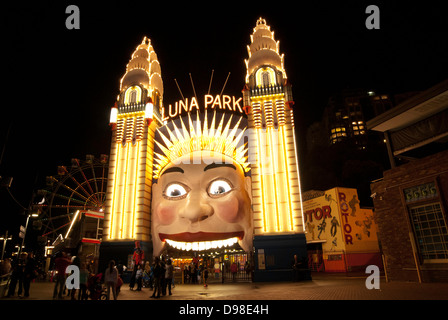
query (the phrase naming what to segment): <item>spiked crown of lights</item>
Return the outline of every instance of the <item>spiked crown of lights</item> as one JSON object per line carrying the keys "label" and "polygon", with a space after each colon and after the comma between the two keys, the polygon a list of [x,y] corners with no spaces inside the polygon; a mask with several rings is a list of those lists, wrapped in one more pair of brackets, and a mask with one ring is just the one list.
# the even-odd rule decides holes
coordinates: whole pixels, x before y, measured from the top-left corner
{"label": "spiked crown of lights", "polygon": [[209,123],[207,109],[203,114],[196,112],[195,120],[192,119],[192,112],[185,116],[168,122],[167,124],[156,131],[155,143],[159,150],[155,150],[153,178],[158,179],[164,168],[171,163],[175,163],[179,158],[197,151],[207,151],[211,153],[216,153],[230,158],[236,163],[240,165],[246,174],[250,169],[247,155],[248,151],[247,144],[243,142],[246,130],[246,126],[241,124],[247,120],[242,116],[236,116],[223,113],[220,115],[214,110],[212,117],[210,125]]}

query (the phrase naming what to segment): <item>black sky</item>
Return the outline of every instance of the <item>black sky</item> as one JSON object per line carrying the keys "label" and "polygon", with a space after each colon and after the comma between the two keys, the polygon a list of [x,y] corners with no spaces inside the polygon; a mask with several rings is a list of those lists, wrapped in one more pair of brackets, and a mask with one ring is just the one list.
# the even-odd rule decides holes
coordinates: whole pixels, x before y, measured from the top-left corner
{"label": "black sky", "polygon": [[[145,35],[149,37],[161,63],[165,105],[179,100],[180,95],[174,82],[176,78],[186,98],[193,95],[189,76],[191,72],[198,96],[207,91],[211,73],[214,68],[213,92],[219,93],[229,72],[231,74],[224,93],[240,97],[244,83],[246,50],[257,19],[261,16],[266,19],[280,44],[280,51],[285,54],[286,71],[293,88],[296,122],[299,127],[299,149],[304,147],[306,127],[320,118],[329,96],[345,88],[365,88],[391,94],[425,89],[447,78],[447,20],[445,10],[432,2],[341,1],[311,2],[253,1],[198,2],[156,1],[94,2],[42,1],[38,3],[8,3],[3,9],[6,26],[2,29],[3,85],[3,99],[0,126],[0,148],[5,151],[0,166],[0,175],[14,177],[11,192],[22,205],[27,206],[33,191],[43,187],[45,176],[55,174],[57,165],[68,165],[71,158],[84,158],[85,154],[108,154],[110,146],[109,113],[118,93],[120,80],[132,53]],[[23,210],[12,200],[5,189],[0,189],[0,235],[8,229],[13,235],[26,218],[19,215]],[[365,9],[370,3],[380,7],[380,30],[367,30]],[[66,30],[66,7],[71,4],[79,5],[80,13],[80,30]]]}

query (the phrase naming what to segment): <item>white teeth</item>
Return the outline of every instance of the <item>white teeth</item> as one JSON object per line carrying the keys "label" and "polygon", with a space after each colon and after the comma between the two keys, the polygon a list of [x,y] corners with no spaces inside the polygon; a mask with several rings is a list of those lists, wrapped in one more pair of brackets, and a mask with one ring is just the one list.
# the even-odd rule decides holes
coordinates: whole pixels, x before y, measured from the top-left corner
{"label": "white teeth", "polygon": [[171,246],[177,249],[185,251],[191,251],[189,250],[198,251],[227,247],[232,245],[238,242],[238,237],[233,237],[235,238],[231,238],[223,240],[210,241],[192,242],[180,242],[167,239],[166,238],[166,242]]}

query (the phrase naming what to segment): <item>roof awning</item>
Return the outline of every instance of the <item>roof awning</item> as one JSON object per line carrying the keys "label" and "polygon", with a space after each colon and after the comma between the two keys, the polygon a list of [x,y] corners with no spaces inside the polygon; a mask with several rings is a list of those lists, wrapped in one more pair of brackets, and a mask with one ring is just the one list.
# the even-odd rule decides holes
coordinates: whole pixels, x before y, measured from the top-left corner
{"label": "roof awning", "polygon": [[417,122],[434,115],[448,108],[448,79],[439,84],[407,100],[393,108],[366,122],[368,130],[384,132],[389,131],[396,131],[411,125]]}

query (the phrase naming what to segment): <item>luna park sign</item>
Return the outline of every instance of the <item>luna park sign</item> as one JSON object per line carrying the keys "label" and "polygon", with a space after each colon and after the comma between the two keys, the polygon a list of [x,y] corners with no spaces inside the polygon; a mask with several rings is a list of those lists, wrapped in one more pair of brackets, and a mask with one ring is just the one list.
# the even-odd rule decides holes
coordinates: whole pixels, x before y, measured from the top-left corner
{"label": "luna park sign", "polygon": [[206,110],[209,109],[214,110],[218,110],[243,114],[243,109],[241,105],[242,99],[241,97],[239,98],[233,96],[225,95],[217,95],[215,96],[208,94],[203,97],[202,102],[204,102],[200,106],[198,99],[196,97],[188,98],[178,101],[173,104],[169,104],[167,108],[162,108],[162,121],[164,121],[181,116],[184,113],[189,113],[194,109],[198,110],[202,109]]}

